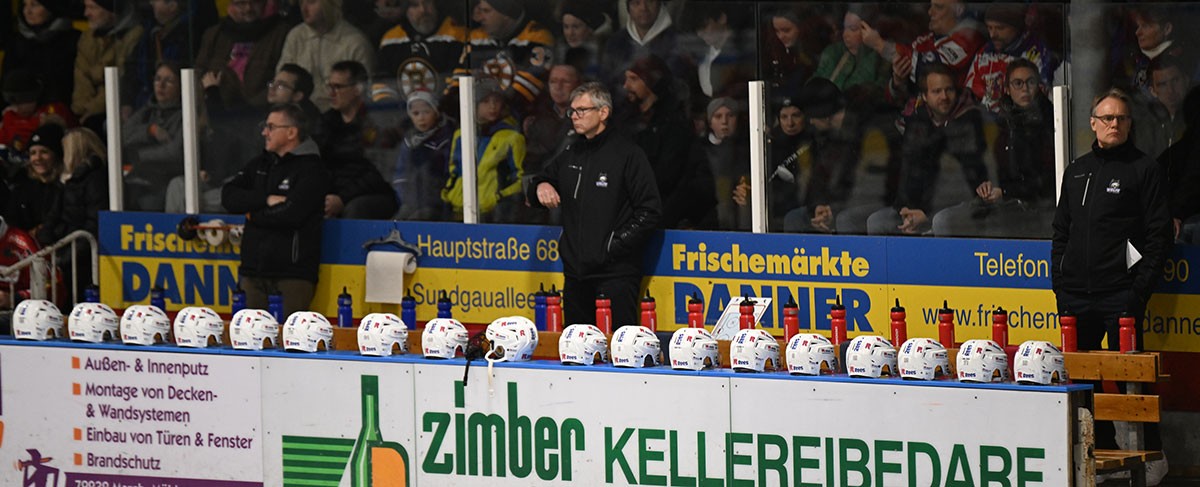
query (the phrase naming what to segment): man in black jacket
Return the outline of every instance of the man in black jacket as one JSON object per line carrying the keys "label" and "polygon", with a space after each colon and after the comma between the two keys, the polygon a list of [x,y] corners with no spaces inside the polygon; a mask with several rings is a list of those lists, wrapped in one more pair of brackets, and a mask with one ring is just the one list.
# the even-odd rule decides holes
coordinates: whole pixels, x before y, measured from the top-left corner
{"label": "man in black jacket", "polygon": [[602,293],[611,299],[613,327],[636,324],[644,245],[661,215],[661,204],[653,173],[643,151],[628,139],[606,128],[612,109],[611,95],[602,84],[593,82],[577,87],[572,93],[568,113],[578,138],[573,141],[534,178],[527,188],[527,201],[549,208],[561,207],[563,229],[560,244],[564,273],[564,314],[567,323],[594,323],[594,302],[596,295]]}
{"label": "man in black jacket", "polygon": [[223,187],[222,204],[229,212],[246,214],[246,221],[241,248],[240,283],[246,294],[248,308],[266,309],[268,295],[277,291],[283,295],[285,314],[307,309],[314,294],[318,273],[325,196],[329,191],[329,176],[322,162],[316,143],[309,138],[308,121],[304,111],[295,104],[274,106],[262,128],[266,151],[252,160]]}
{"label": "man in black jacket", "polygon": [[[1171,220],[1159,165],[1135,147],[1129,137],[1132,125],[1130,100],[1124,92],[1114,89],[1099,95],[1093,104],[1090,126],[1097,136],[1091,152],[1075,160],[1064,172],[1060,197],[1053,224],[1052,259],[1052,282],[1060,313],[1071,311],[1078,319],[1078,349],[1096,351],[1107,334],[1108,350],[1118,350],[1118,317],[1126,311],[1135,317],[1137,342],[1141,347],[1146,306],[1172,242]],[[1096,422],[1097,448],[1116,448],[1112,422]],[[1161,442],[1156,428],[1147,427],[1146,449],[1161,450]]]}
{"label": "man in black jacket", "polygon": [[355,61],[341,61],[334,64],[327,78],[331,108],[322,115],[319,134],[317,138],[321,155],[333,179],[332,189],[325,198],[324,213],[327,218],[339,217],[357,219],[390,219],[398,209],[393,190],[367,156],[367,148],[375,145],[380,133],[379,126],[368,115],[364,94],[369,82],[367,68]]}

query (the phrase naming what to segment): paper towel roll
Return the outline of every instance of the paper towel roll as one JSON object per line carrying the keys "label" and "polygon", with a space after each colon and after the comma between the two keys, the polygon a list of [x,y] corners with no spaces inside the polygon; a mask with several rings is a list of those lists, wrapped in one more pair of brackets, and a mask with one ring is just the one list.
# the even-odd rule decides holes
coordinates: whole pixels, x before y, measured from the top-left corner
{"label": "paper towel roll", "polygon": [[407,252],[383,251],[369,251],[366,260],[366,290],[365,301],[372,303],[401,303],[405,293],[404,275],[414,273],[417,267],[414,254]]}

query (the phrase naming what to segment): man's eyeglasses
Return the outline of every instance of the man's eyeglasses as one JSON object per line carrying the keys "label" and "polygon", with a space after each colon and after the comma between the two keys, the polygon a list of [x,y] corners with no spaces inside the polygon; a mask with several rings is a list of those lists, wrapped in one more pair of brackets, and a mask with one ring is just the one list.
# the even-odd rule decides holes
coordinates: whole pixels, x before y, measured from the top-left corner
{"label": "man's eyeglasses", "polygon": [[1009,85],[1011,89],[1022,90],[1028,88],[1033,89],[1039,86],[1040,80],[1035,77],[1025,79],[1015,78],[1009,80]]}
{"label": "man's eyeglasses", "polygon": [[268,90],[294,90],[295,88],[287,83],[276,81],[272,81],[267,84]]}
{"label": "man's eyeglasses", "polygon": [[277,125],[270,123],[266,122],[262,122],[258,124],[260,131],[266,130],[267,131],[274,131],[275,129],[288,128],[294,127],[294,125]]}
{"label": "man's eyeglasses", "polygon": [[1092,118],[1100,121],[1106,125],[1112,125],[1115,121],[1115,123],[1122,124],[1130,121],[1132,117],[1128,115],[1108,115],[1098,116],[1094,115],[1090,118]]}
{"label": "man's eyeglasses", "polygon": [[588,107],[577,107],[579,108],[572,107],[567,109],[566,112],[567,117],[572,118],[581,117],[590,111],[599,109],[599,107],[593,106]]}

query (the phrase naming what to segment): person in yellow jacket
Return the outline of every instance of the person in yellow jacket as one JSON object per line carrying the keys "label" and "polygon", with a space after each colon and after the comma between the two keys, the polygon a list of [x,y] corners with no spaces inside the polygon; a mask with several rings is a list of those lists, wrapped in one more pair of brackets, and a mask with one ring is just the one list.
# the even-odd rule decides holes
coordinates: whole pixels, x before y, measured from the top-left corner
{"label": "person in yellow jacket", "polygon": [[[526,150],[524,137],[518,129],[514,119],[507,115],[503,93],[498,82],[492,78],[483,78],[478,81],[475,94],[477,131],[476,161],[479,213],[483,221],[502,223],[514,222],[521,199],[521,181]],[[455,130],[451,147],[451,158],[449,168],[449,177],[442,191],[442,199],[451,205],[456,215],[461,215],[463,210],[463,196],[461,130]]]}

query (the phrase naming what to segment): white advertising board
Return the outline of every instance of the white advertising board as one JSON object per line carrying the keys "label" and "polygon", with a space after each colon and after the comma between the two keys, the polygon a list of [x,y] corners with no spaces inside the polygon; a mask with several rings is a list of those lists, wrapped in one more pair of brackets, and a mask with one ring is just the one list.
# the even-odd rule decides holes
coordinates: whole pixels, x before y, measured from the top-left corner
{"label": "white advertising board", "polygon": [[239,487],[262,486],[261,384],[257,358],[199,353],[164,353],[138,349],[0,346],[0,416],[2,437],[0,463],[18,468],[0,468],[0,485],[22,485],[39,487],[168,485],[175,487]]}

